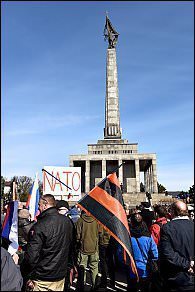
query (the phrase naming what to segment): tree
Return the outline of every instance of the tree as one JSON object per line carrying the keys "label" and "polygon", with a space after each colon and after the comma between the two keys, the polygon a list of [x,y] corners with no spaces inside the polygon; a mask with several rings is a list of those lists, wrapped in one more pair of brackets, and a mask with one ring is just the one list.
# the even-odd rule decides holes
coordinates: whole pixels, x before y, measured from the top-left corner
{"label": "tree", "polygon": [[23,202],[27,201],[28,195],[30,191],[33,181],[32,178],[25,176],[14,176],[12,179],[12,184],[15,181],[17,184],[17,193],[19,196],[20,201],[25,201]]}
{"label": "tree", "polygon": [[164,193],[166,190],[166,188],[162,185],[157,182],[158,189],[158,193]]}
{"label": "tree", "polygon": [[191,188],[190,186],[188,193],[189,193],[190,203],[194,203],[195,187],[193,184]]}

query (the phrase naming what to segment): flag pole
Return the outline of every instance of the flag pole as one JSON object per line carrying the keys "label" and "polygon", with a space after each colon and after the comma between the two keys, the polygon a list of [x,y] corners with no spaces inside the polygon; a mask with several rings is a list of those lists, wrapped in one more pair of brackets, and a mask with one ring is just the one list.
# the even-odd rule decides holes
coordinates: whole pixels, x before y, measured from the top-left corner
{"label": "flag pole", "polygon": [[[130,240],[130,244],[132,252],[132,256],[134,260],[135,265],[138,272],[138,270],[136,262],[133,248],[132,243],[132,239],[130,231],[130,227],[129,229]],[[110,173],[112,173],[116,172],[124,163],[125,165],[125,162],[122,162],[117,168],[113,170],[114,171]],[[121,191],[121,195],[123,206],[124,210],[125,209],[124,207],[125,205],[123,197],[122,190]],[[139,276],[138,274],[137,282],[139,282]],[[127,219],[127,214],[126,217]],[[126,252],[125,249],[124,251]],[[127,220],[128,222],[128,219]]]}

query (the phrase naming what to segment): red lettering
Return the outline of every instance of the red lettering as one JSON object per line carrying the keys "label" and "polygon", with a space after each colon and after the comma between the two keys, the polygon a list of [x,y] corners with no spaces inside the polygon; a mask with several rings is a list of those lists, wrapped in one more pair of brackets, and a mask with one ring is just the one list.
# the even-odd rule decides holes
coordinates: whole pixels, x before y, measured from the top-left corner
{"label": "red lettering", "polygon": [[[61,181],[60,183],[59,181],[55,179],[55,181],[53,189],[54,191],[57,183],[58,184],[60,185],[61,192],[63,190],[62,187]],[[58,171],[56,174],[56,178],[60,180],[60,176]]]}
{"label": "red lettering", "polygon": [[[51,184],[46,172],[44,170],[43,175],[43,192],[45,192],[46,180],[47,178],[47,181],[52,192],[54,190],[53,185],[53,177],[52,178]],[[52,175],[53,175],[53,171],[52,170]]]}
{"label": "red lettering", "polygon": [[[78,172],[74,172],[72,178],[72,186],[74,190],[74,191],[78,191],[78,190],[80,187],[80,174]],[[78,188],[75,188],[74,184],[75,180],[74,178],[76,174],[78,177]]]}
{"label": "red lettering", "polygon": [[69,187],[66,187],[66,191],[70,190],[67,188],[70,187],[69,184],[69,174],[73,173],[70,171],[64,171],[62,172],[66,174],[66,183],[65,184]]}

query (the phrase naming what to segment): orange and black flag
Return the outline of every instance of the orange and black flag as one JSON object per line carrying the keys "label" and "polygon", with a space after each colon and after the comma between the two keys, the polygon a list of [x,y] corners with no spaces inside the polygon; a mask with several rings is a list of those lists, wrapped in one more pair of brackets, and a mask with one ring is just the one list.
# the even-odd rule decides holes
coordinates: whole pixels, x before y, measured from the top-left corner
{"label": "orange and black flag", "polygon": [[131,265],[132,270],[137,277],[137,280],[139,280],[138,274],[133,255],[130,238],[130,233],[127,218],[125,211],[123,207],[123,200],[119,182],[117,178],[116,173],[112,173],[105,178],[86,195],[78,202],[77,206],[96,219],[115,239],[123,248],[125,252],[126,259],[126,263]]}

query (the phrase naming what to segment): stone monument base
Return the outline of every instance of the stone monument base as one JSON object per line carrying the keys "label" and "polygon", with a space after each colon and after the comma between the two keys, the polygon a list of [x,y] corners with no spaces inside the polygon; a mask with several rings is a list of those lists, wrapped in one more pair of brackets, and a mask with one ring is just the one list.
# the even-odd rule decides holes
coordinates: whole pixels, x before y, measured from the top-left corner
{"label": "stone monument base", "polygon": [[[127,208],[135,208],[136,206],[141,204],[141,202],[143,202],[148,201],[145,193],[130,193],[132,194],[127,193],[123,193],[123,196],[124,202]],[[177,198],[172,198],[172,196],[165,196],[165,194],[163,193],[159,194],[157,193],[153,193],[152,196],[152,205],[157,204],[169,204],[173,203],[176,199]],[[69,201],[69,203],[70,207],[74,206],[77,202],[73,201]],[[82,193],[82,198],[85,194],[86,193]]]}
{"label": "stone monument base", "polygon": [[[123,196],[124,202],[128,208],[133,208],[137,205],[140,205],[142,201],[143,202],[148,201],[148,200],[145,193],[137,193],[125,194],[124,192]],[[172,196],[165,196],[165,194],[163,193],[153,193],[152,195],[152,199],[151,201],[152,205],[157,204],[170,204],[175,201],[175,198],[172,198]]]}

